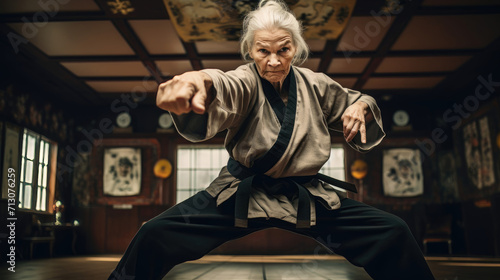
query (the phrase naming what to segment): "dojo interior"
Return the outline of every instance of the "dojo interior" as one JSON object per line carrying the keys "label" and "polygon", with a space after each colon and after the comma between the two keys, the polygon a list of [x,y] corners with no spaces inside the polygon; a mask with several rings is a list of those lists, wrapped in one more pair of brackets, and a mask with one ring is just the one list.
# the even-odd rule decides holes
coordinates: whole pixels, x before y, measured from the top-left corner
{"label": "dojo interior", "polygon": [[[0,155],[1,179],[0,274],[19,279],[106,279],[140,226],[149,219],[206,187],[227,161],[223,132],[206,142],[190,143],[177,133],[167,112],[155,107],[156,91],[159,84],[187,71],[215,68],[228,71],[242,65],[238,41],[230,40],[183,41],[166,9],[167,1],[77,0],[27,1],[0,1]],[[349,197],[397,215],[406,221],[425,255],[437,279],[497,279],[500,274],[500,30],[500,0],[421,0],[405,1],[357,0],[341,34],[335,39],[306,39],[311,51],[310,59],[302,66],[328,75],[343,86],[374,96],[381,110],[386,138],[369,153],[358,153],[346,144],[341,133],[331,132],[332,155],[323,172],[357,185],[358,193],[347,193]],[[330,254],[314,240],[278,229],[268,229],[224,244],[200,260],[178,266],[163,279],[337,279],[371,279],[362,270],[346,262],[342,257]],[[111,186],[120,172],[135,175],[130,192]],[[207,5],[222,1],[194,1],[194,14]],[[127,158],[128,170],[119,171],[120,156]],[[13,245],[16,273],[10,271]]]}

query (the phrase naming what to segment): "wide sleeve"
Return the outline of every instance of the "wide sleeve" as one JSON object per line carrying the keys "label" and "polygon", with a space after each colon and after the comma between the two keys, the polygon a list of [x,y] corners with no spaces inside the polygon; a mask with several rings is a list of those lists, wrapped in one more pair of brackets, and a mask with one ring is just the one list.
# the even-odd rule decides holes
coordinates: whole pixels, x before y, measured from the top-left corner
{"label": "wide sleeve", "polygon": [[238,67],[236,70],[224,72],[214,69],[206,69],[202,71],[211,77],[213,84],[212,89],[213,95],[213,99],[206,109],[206,112],[202,115],[191,112],[178,116],[173,114],[174,125],[181,136],[192,142],[200,142],[212,138],[218,133],[226,129],[239,126],[248,112],[255,100],[256,77],[249,64]]}
{"label": "wide sleeve", "polygon": [[334,131],[343,132],[343,123],[341,118],[346,108],[357,101],[364,101],[369,107],[373,116],[373,120],[366,124],[366,143],[362,143],[360,133],[357,134],[352,141],[347,143],[354,149],[361,152],[368,151],[380,143],[385,136],[380,110],[374,98],[358,91],[345,88],[326,75],[320,73],[317,77],[319,92],[318,96],[322,105],[322,109],[329,129]]}

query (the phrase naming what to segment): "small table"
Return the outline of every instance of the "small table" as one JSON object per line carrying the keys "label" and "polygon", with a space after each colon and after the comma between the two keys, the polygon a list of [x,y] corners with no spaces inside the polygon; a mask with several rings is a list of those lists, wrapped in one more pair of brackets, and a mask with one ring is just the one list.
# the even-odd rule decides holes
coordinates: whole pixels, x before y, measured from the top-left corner
{"label": "small table", "polygon": [[52,237],[54,237],[54,242],[57,247],[58,242],[59,240],[59,245],[63,242],[64,236],[63,238],[64,232],[70,231],[71,233],[71,250],[74,256],[75,254],[76,256],[76,247],[77,233],[77,229],[79,226],[74,225],[70,223],[59,224],[51,223],[44,223],[41,225],[43,229],[49,232]]}

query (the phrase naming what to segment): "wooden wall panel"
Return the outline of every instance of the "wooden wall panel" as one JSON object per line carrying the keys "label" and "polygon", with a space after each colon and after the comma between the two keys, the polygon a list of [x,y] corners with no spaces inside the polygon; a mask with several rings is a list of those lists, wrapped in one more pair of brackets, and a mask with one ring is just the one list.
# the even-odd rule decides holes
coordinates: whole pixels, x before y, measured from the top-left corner
{"label": "wooden wall panel", "polygon": [[131,209],[114,209],[109,206],[106,209],[106,240],[105,247],[106,253],[115,253],[122,254],[134,236],[138,229],[137,225],[138,217],[138,211],[136,206]]}

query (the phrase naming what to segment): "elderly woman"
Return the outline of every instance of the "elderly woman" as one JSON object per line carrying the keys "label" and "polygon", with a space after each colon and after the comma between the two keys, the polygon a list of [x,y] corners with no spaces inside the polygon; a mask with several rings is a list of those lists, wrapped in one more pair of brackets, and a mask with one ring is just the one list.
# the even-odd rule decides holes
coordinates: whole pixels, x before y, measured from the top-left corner
{"label": "elderly woman", "polygon": [[185,138],[194,142],[206,140],[227,129],[225,146],[230,156],[229,162],[207,189],[171,208],[144,224],[134,238],[110,279],[160,279],[172,268],[179,263],[199,258],[225,242],[265,228],[278,227],[316,239],[330,250],[343,256],[353,264],[363,267],[375,279],[434,279],[407,225],[397,217],[350,199],[331,185],[352,190],[352,185],[317,173],[331,154],[330,131],[341,131],[351,147],[359,151],[369,151],[385,137],[379,110],[374,99],[359,92],[344,88],[326,75],[295,66],[303,62],[308,57],[308,48],[301,34],[301,25],[282,2],[266,1],[244,19],[241,49],[243,57],[251,62],[232,71],[206,70],[185,73],[159,86],[157,97],[157,106],[171,112],[178,132]]}

